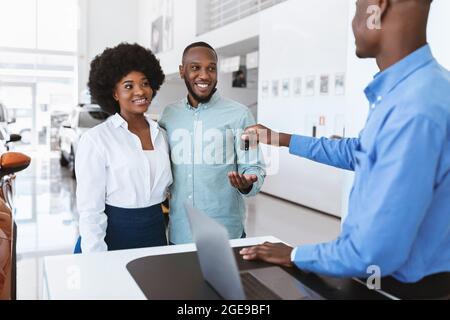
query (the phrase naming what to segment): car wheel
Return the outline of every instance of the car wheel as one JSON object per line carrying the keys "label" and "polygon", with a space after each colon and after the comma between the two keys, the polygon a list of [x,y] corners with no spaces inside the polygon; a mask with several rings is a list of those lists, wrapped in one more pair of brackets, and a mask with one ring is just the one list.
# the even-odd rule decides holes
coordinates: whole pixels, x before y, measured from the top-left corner
{"label": "car wheel", "polygon": [[75,166],[75,154],[73,150],[73,146],[71,149],[70,158],[70,166],[71,174],[73,179],[76,179]]}
{"label": "car wheel", "polygon": [[22,138],[21,141],[23,144],[30,144],[31,142],[31,129],[24,129],[19,132]]}
{"label": "car wheel", "polygon": [[59,161],[61,166],[63,167],[67,167],[69,165],[69,161],[65,158],[62,152],[60,153],[60,157]]}

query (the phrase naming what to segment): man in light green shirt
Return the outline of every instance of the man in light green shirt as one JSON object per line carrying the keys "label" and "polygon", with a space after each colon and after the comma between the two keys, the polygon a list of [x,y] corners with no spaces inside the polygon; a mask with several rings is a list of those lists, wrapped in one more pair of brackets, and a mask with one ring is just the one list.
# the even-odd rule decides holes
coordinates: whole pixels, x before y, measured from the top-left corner
{"label": "man in light green shirt", "polygon": [[226,227],[231,239],[245,237],[245,227],[246,210],[244,198],[258,194],[264,181],[265,171],[260,150],[256,149],[247,150],[241,143],[241,134],[246,127],[256,123],[248,108],[234,101],[221,97],[217,91],[217,55],[214,49],[206,43],[199,42],[189,45],[184,51],[180,74],[188,90],[188,97],[166,107],[159,122],[162,127],[166,129],[169,138],[174,182],[171,188],[169,234],[170,243],[179,244],[193,242],[184,206],[187,201]]}

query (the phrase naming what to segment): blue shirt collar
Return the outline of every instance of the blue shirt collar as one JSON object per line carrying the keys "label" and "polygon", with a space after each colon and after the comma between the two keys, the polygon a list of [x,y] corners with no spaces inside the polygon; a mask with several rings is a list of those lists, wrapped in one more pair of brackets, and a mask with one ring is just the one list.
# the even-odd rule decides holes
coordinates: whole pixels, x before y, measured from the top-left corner
{"label": "blue shirt collar", "polygon": [[379,102],[400,83],[417,70],[432,60],[434,60],[431,50],[428,44],[420,48],[385,70],[376,74],[373,81],[368,85],[364,91],[369,102],[371,104]]}
{"label": "blue shirt collar", "polygon": [[197,108],[194,108],[191,106],[187,97],[183,99],[183,102],[187,109],[192,110],[190,109],[195,109],[199,110],[202,109],[206,109],[210,107],[212,107],[216,104],[221,100],[221,96],[216,88],[216,91],[208,102],[204,103],[200,103]]}

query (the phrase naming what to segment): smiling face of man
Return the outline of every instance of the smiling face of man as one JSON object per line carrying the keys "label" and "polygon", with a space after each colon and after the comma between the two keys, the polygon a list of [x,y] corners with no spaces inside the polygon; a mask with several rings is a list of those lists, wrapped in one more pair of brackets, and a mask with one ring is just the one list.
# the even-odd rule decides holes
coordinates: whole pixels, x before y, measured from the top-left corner
{"label": "smiling face of man", "polygon": [[205,103],[209,101],[214,93],[217,85],[217,57],[215,52],[209,48],[203,47],[195,47],[190,49],[183,57],[183,65],[180,66],[180,76],[184,80],[189,93],[189,99],[192,106],[197,107],[199,103]]}

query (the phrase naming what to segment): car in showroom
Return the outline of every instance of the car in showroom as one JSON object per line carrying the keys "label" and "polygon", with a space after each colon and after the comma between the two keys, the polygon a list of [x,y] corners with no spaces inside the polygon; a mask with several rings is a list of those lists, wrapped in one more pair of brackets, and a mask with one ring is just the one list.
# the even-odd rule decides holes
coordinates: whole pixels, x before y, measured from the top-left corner
{"label": "car in showroom", "polygon": [[74,108],[74,109],[70,115],[68,120],[63,122],[60,128],[59,133],[60,161],[61,166],[68,167],[71,172],[73,178],[75,178],[75,160],[76,152],[79,140],[83,133],[89,129],[105,121],[109,116],[109,114],[102,110],[98,105],[92,104],[85,105],[80,105]]}
{"label": "car in showroom", "polygon": [[17,260],[16,255],[17,233],[17,226],[14,218],[15,214],[14,198],[15,192],[15,183],[16,173],[27,168],[31,162],[31,158],[24,154],[15,152],[0,152],[0,243],[0,300],[16,300],[16,286]]}

